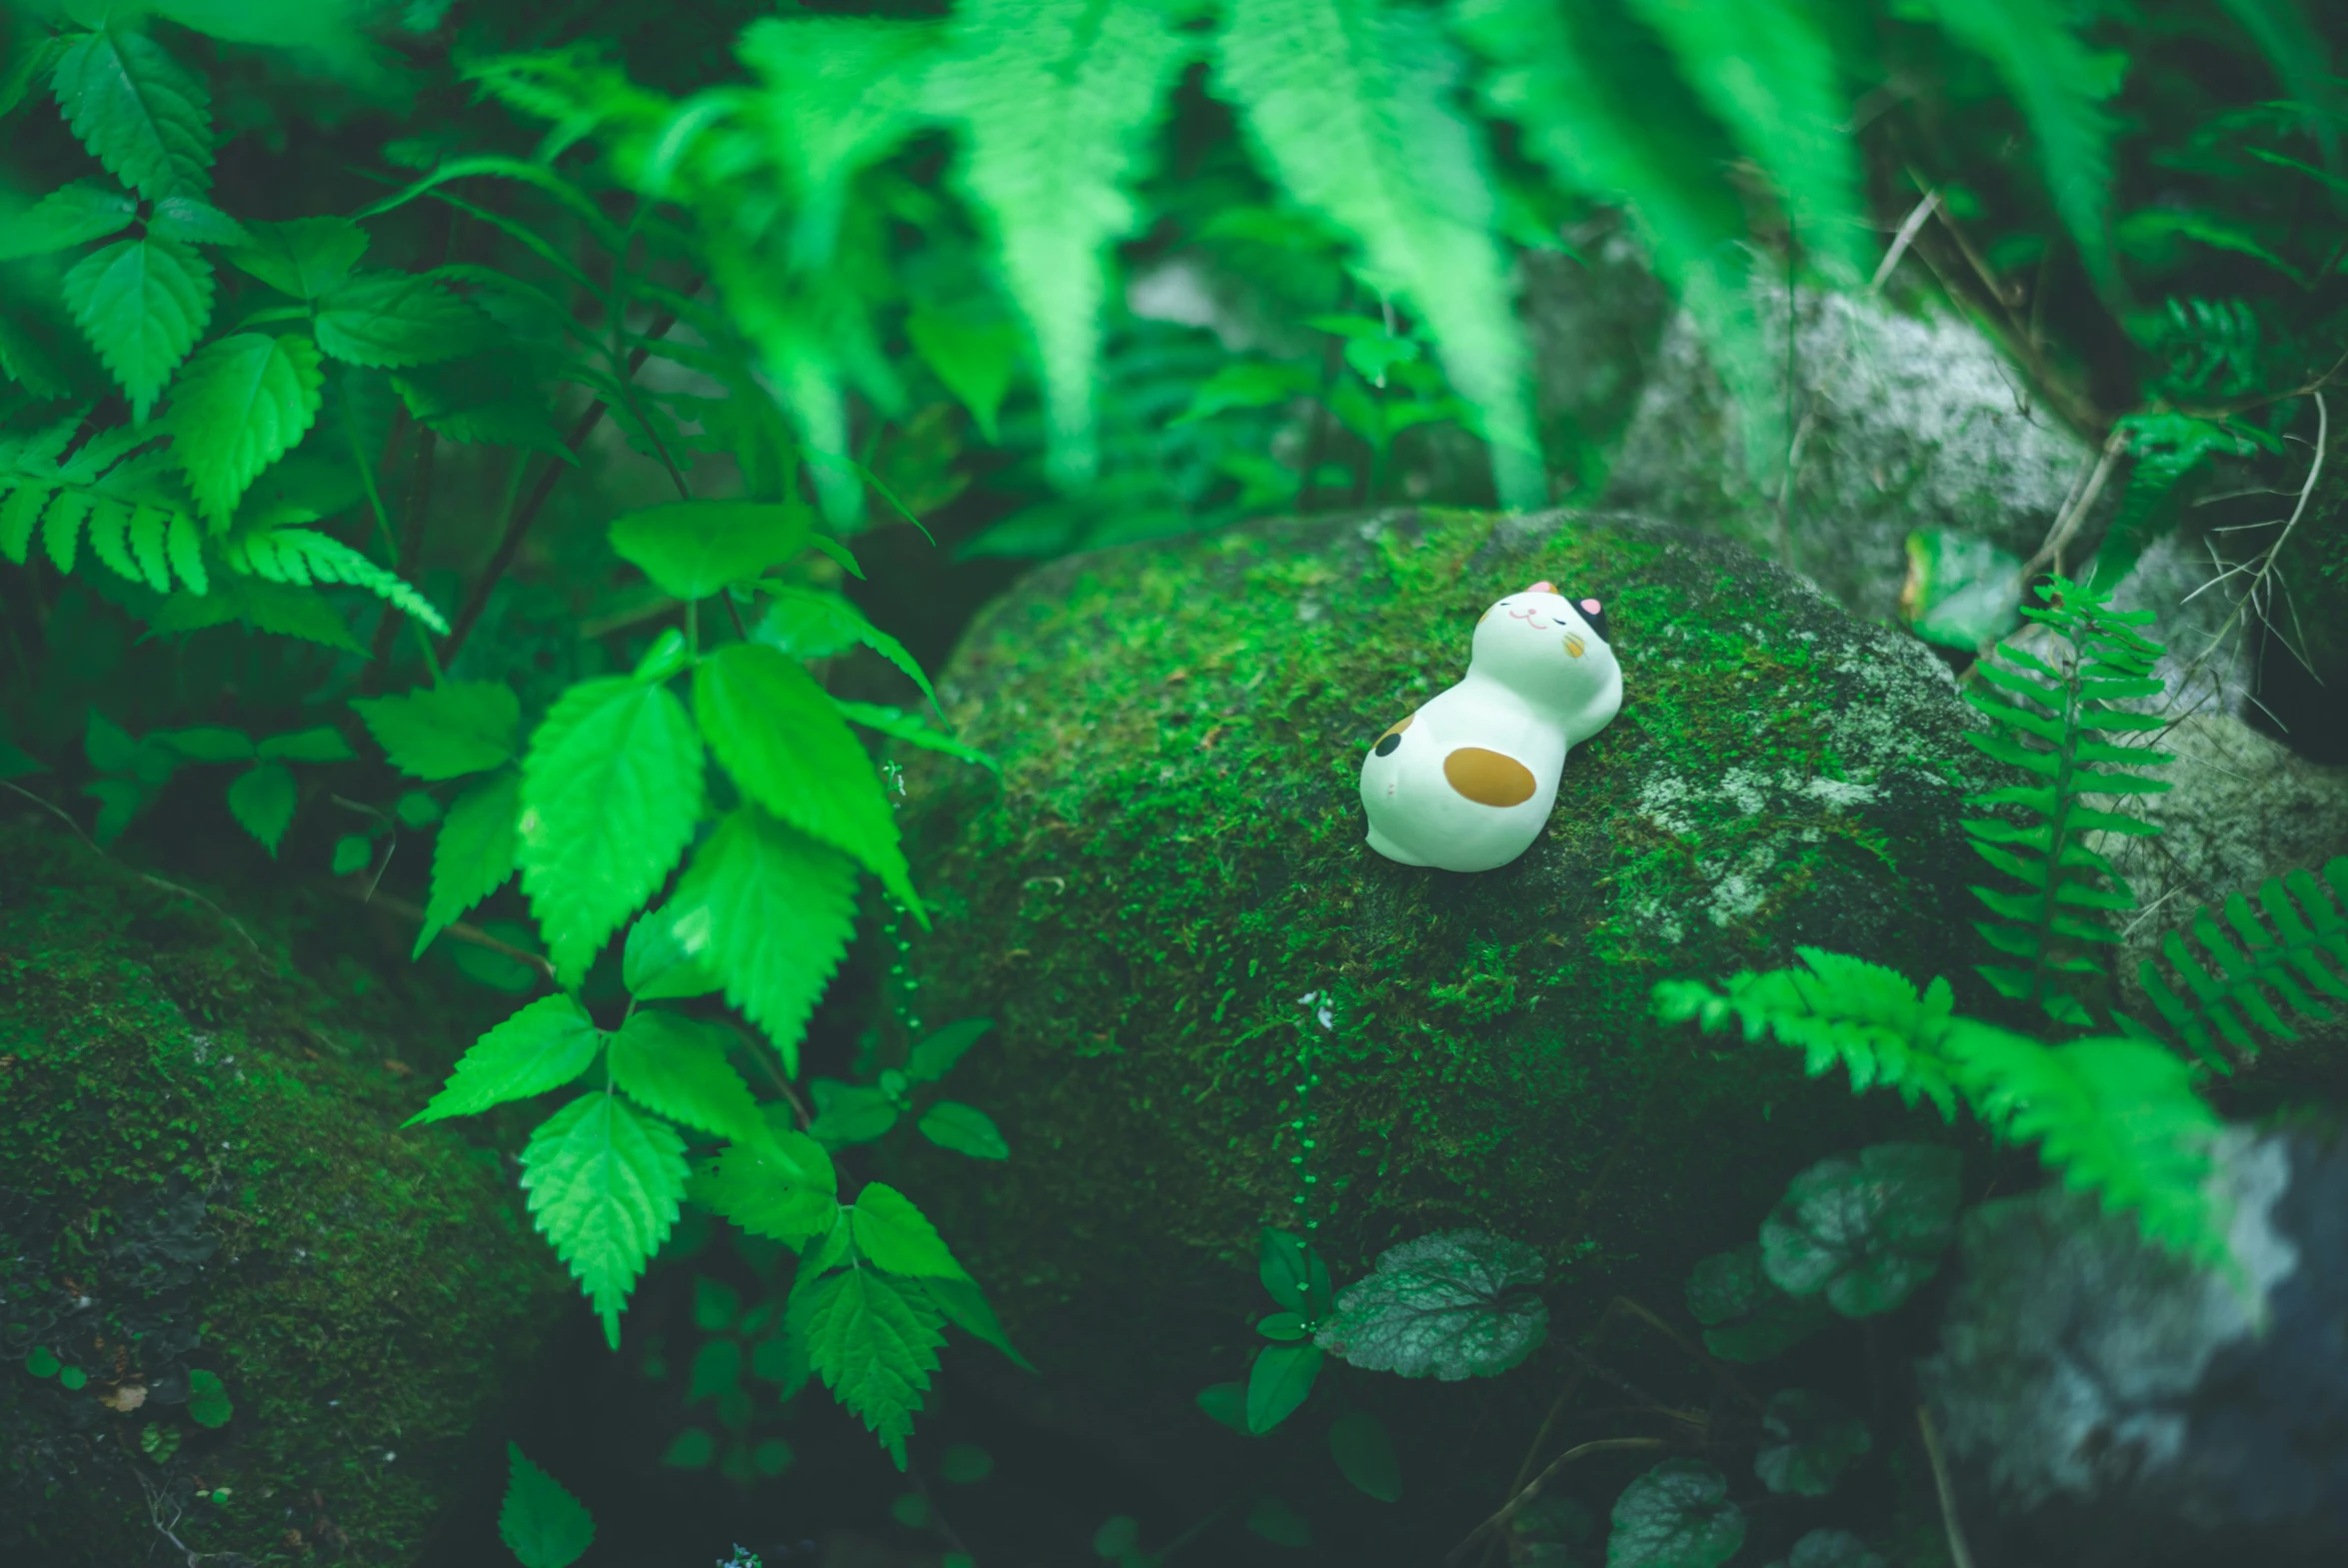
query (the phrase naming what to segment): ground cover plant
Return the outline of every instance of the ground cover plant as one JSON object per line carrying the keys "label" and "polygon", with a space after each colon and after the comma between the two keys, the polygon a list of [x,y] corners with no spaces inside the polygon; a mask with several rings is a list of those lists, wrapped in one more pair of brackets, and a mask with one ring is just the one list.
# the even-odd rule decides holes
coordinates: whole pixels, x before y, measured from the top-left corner
{"label": "ground cover plant", "polygon": [[[2168,671],[2248,648],[2261,669],[2347,675],[2334,423],[2348,339],[2348,181],[2339,19],[2289,0],[1015,0],[825,7],[492,0],[25,0],[0,15],[0,787],[10,808],[216,913],[310,893],[392,922],[421,975],[504,1014],[451,1048],[406,1125],[463,1121],[585,1303],[598,1352],[676,1394],[649,1464],[756,1509],[798,1487],[766,1562],[878,1510],[921,1560],[988,1561],[998,1458],[940,1381],[955,1357],[1031,1364],[906,1169],[1054,1159],[1055,1128],[1007,1128],[956,1067],[997,1046],[988,1018],[931,1016],[916,955],[937,920],[900,827],[905,761],[926,752],[983,781],[999,765],[950,726],[936,680],[971,613],[1029,563],[1318,510],[1598,503],[1626,400],[1552,394],[1535,281],[1592,277],[1616,237],[1701,338],[1790,563],[1812,544],[1790,498],[1807,428],[1785,312],[1827,293],[1966,322],[1998,346],[2023,397],[2093,454],[2032,560],[1916,540],[1905,619],[1959,673],[1999,777],[1963,820],[1984,865],[1976,966],[1938,978],[1807,946],[1796,964],[1657,987],[1659,1017],[1788,1047],[1971,1133],[1818,1152],[1747,1248],[1699,1267],[1684,1305],[1616,1300],[1579,1337],[1564,1410],[1625,1324],[1696,1357],[1711,1414],[1634,1388],[1624,1431],[1548,1455],[1549,1424],[1453,1560],[1852,1564],[1961,1550],[1918,1479],[1931,1436],[1791,1379],[1763,1395],[1742,1372],[1848,1320],[1875,1406],[1894,1397],[1876,1320],[1916,1323],[1966,1197],[1954,1140],[2083,1191],[2174,1254],[2223,1269],[2227,1220],[2204,1181],[2227,1084],[2348,1000],[2348,860],[2306,865],[2204,910],[2141,910],[2103,843],[2153,831],[2134,804],[2165,787]],[[1363,1375],[1477,1385],[1523,1364],[1558,1330],[1544,1237],[1492,1235],[1463,1212],[1338,1279],[1289,1215],[1262,1215],[1260,1344],[1196,1405],[1237,1440],[1298,1433],[1372,1507],[1410,1495],[1391,1431],[1343,1394]],[[160,1538],[193,1555],[262,1551],[205,1458],[248,1407],[214,1369],[190,1373],[184,1423],[131,1425],[130,1374],[16,1309],[67,1285],[8,1283],[6,1346],[27,1433],[113,1421]],[[1310,1521],[1271,1487],[1175,1518],[1142,1484],[1055,1457],[1072,1561],[1316,1550]],[[597,1562],[593,1510],[515,1446],[491,1531],[523,1563]],[[2203,553],[2221,624],[2204,646],[2164,648],[2111,594],[2169,540]],[[1632,1456],[1603,1519],[1562,1485],[1582,1459]],[[68,1484],[24,1439],[0,1459],[46,1505]],[[2135,920],[2175,928],[2133,976],[2108,958]],[[630,1541],[660,1538],[660,1507],[617,1504]],[[1867,1493],[1831,1521],[1776,1504]]]}

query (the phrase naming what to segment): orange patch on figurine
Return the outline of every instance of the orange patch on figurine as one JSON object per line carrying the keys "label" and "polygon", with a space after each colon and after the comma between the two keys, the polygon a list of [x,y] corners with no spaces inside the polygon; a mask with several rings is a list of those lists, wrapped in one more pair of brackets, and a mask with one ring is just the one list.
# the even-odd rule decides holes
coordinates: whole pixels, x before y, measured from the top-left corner
{"label": "orange patch on figurine", "polygon": [[1443,775],[1453,789],[1465,798],[1491,807],[1511,807],[1531,798],[1538,784],[1530,769],[1502,754],[1474,747],[1463,747],[1450,752],[1443,760]]}

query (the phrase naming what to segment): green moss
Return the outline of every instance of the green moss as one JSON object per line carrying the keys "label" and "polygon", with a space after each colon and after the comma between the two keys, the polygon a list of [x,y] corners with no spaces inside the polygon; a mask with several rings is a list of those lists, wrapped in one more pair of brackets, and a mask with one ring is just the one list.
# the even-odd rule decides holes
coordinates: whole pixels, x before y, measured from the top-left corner
{"label": "green moss", "polygon": [[[1242,1364],[1257,1225],[1306,1226],[1342,1281],[1395,1241],[1448,1225],[1477,1224],[1548,1249],[1560,1323],[1576,1329],[1619,1289],[1671,1306],[1693,1257],[1746,1238],[1793,1169],[1882,1129],[1898,1110],[1804,1078],[1788,1053],[1666,1034],[1646,1016],[1653,981],[1787,959],[1799,941],[1860,952],[1916,972],[1955,972],[1970,958],[1961,889],[1976,873],[1956,825],[1965,712],[1944,672],[1916,645],[1865,626],[1734,546],[1622,520],[1407,516],[1261,526],[1199,544],[1083,556],[1038,573],[984,615],[946,673],[951,718],[1004,764],[1000,792],[938,761],[912,758],[908,822],[938,928],[917,950],[929,1018],[988,1013],[1003,1024],[954,1085],[1004,1123],[1015,1157],[984,1177],[932,1155],[918,1187],[1040,1362],[1118,1400],[1172,1403]],[[1550,827],[1519,862],[1473,877],[1397,866],[1365,849],[1356,779],[1363,751],[1382,730],[1461,674],[1472,622],[1490,602],[1539,578],[1604,599],[1627,689],[1618,721],[1570,758]]]}
{"label": "green moss", "polygon": [[[98,857],[49,822],[0,829],[0,1070],[9,1112],[0,1123],[0,1291],[7,1298],[0,1369],[0,1555],[45,1565],[147,1561],[164,1525],[191,1551],[290,1561],[313,1549],[378,1562],[413,1561],[427,1522],[457,1479],[459,1442],[519,1364],[562,1283],[522,1216],[496,1154],[441,1130],[398,1133],[454,1039],[361,965],[336,966],[317,984],[241,937],[218,915]],[[217,1374],[234,1409],[216,1430],[196,1421],[187,1401],[193,1374]],[[88,1374],[80,1391],[29,1375],[22,1360],[37,1343]]]}

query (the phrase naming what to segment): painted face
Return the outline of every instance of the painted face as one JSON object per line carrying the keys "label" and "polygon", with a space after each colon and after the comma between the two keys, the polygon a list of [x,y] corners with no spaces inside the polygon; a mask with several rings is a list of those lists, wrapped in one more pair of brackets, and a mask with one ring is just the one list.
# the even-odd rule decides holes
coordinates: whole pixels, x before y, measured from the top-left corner
{"label": "painted face", "polygon": [[1602,600],[1592,596],[1562,594],[1545,581],[1495,603],[1478,623],[1473,640],[1472,669],[1538,702],[1567,703],[1600,686],[1615,669]]}

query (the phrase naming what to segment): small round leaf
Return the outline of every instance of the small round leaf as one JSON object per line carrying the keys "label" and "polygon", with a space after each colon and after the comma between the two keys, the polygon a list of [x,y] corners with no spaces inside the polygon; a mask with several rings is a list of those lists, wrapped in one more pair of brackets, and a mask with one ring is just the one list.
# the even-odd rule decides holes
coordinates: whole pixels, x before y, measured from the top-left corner
{"label": "small round leaf", "polygon": [[1933,1276],[1954,1236],[1960,1193],[1960,1158],[1954,1150],[1933,1145],[1890,1143],[1823,1160],[1796,1176],[1761,1228],[1762,1266],[1775,1284],[1795,1296],[1823,1295],[1828,1304],[1847,1317],[1867,1317],[1893,1310]]}
{"label": "small round leaf", "polygon": [[1830,1494],[1844,1469],[1871,1450],[1872,1441],[1865,1424],[1833,1399],[1808,1389],[1784,1389],[1771,1398],[1763,1418],[1763,1442],[1755,1457],[1755,1473],[1773,1493],[1818,1497]]}
{"label": "small round leaf", "polygon": [[1672,1459],[1660,1463],[1626,1487],[1613,1507],[1605,1568],[1717,1568],[1735,1554],[1743,1540],[1747,1524],[1741,1510],[1726,1500],[1726,1479],[1715,1466],[1697,1459]]}

